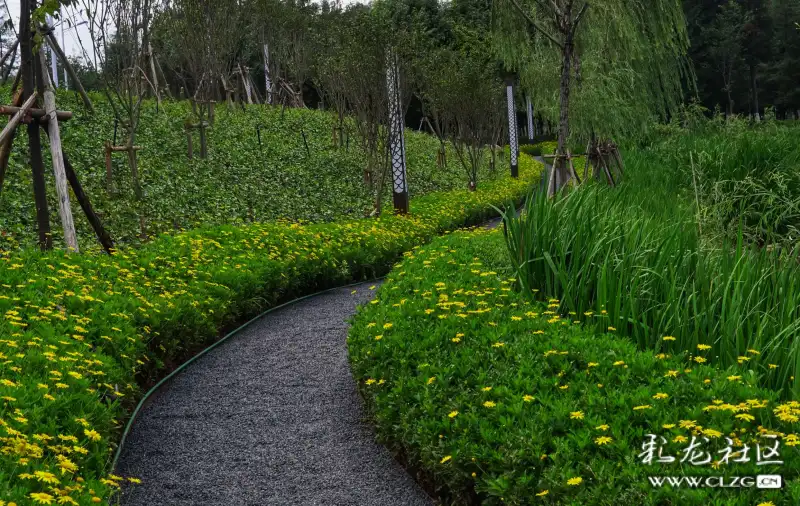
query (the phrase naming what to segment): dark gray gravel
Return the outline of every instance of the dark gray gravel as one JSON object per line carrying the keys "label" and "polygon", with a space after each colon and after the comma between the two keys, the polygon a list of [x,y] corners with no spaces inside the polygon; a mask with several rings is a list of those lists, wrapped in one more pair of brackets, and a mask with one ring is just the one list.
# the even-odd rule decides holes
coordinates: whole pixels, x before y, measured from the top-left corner
{"label": "dark gray gravel", "polygon": [[351,376],[346,347],[347,320],[355,311],[357,305],[372,299],[371,283],[332,291],[270,313],[192,364],[161,389],[142,410],[124,446],[117,473],[142,479],[142,484],[125,490],[123,505],[250,505],[255,506],[270,505],[430,505],[434,503],[382,446],[376,443]]}

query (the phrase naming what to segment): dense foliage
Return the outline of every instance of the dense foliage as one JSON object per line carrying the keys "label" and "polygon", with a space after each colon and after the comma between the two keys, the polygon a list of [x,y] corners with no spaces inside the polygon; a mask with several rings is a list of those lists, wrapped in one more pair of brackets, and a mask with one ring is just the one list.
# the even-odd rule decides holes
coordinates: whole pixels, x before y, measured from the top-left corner
{"label": "dense foliage", "polygon": [[219,330],[275,304],[278,300],[344,282],[383,274],[400,254],[442,232],[478,222],[493,214],[491,206],[521,199],[539,179],[542,166],[524,157],[519,179],[504,178],[473,191],[438,192],[411,200],[412,215],[305,225],[282,223],[208,227],[177,235],[164,235],[140,248],[124,249],[112,255],[24,252],[0,254],[0,358],[0,500],[83,505],[109,496],[123,479],[109,474],[108,466],[124,418],[141,392],[136,382],[146,384],[218,336]]}
{"label": "dense foliage", "polygon": [[792,246],[800,233],[800,170],[800,149],[797,142],[800,130],[793,122],[765,121],[756,126],[748,126],[744,120],[725,120],[719,115],[710,120],[696,116],[684,118],[685,127],[680,127],[677,122],[659,128],[659,135],[653,137],[642,147],[632,147],[626,153],[630,186],[637,187],[643,195],[649,187],[651,195],[678,196],[685,202],[692,202],[706,236],[734,239],[741,229],[747,242],[759,244],[782,244]]}
{"label": "dense foliage", "polygon": [[[585,188],[557,200],[531,199],[521,218],[507,217],[508,245],[512,261],[525,293],[535,289],[561,300],[560,309],[581,315],[594,314],[607,310],[611,324],[642,347],[671,352],[705,343],[713,350],[714,361],[724,365],[743,364],[753,378],[778,390],[785,389],[795,395],[800,391],[800,370],[797,365],[800,312],[800,269],[795,262],[775,251],[752,249],[742,244],[702,245],[696,224],[688,217],[666,220],[644,214],[631,193]],[[675,342],[663,342],[663,335],[675,336]],[[747,356],[750,349],[760,350],[758,356]]]}
{"label": "dense foliage", "polygon": [[696,70],[699,100],[710,109],[718,108],[738,114],[764,116],[769,108],[774,107],[780,117],[797,117],[800,106],[800,95],[796,84],[800,78],[800,33],[796,24],[800,21],[800,3],[796,0],[729,0],[725,1],[683,0],[691,43],[690,54]]}
{"label": "dense foliage", "polygon": [[[406,254],[402,263],[396,265],[373,301],[357,314],[348,341],[352,365],[380,436],[445,504],[687,505],[789,505],[800,500],[798,437],[794,432],[796,401],[781,405],[774,392],[757,388],[747,363],[720,369],[710,336],[686,347],[676,346],[659,352],[638,350],[628,339],[617,335],[619,324],[611,311],[597,311],[588,316],[602,331],[572,323],[576,316],[551,298],[539,303],[518,292],[500,232],[455,233]],[[786,479],[783,490],[675,488],[651,486],[646,476],[746,476],[776,471]],[[768,434],[780,434],[782,467],[736,463],[716,452],[730,439],[733,448],[747,453]],[[666,437],[663,455],[677,458],[672,464],[643,464],[639,456],[648,433]],[[712,455],[706,465],[681,463],[688,442],[697,438]],[[759,349],[745,352],[747,359],[758,357]]]}
{"label": "dense foliage", "polygon": [[[144,148],[138,153],[143,200],[136,200],[125,153],[116,153],[113,158],[113,193],[107,190],[103,143],[114,140],[115,119],[103,96],[94,95],[96,113],[91,116],[83,112],[78,98],[66,92],[58,97],[62,108],[75,111],[76,117],[62,126],[65,149],[94,205],[115,241],[123,245],[139,243],[164,231],[216,224],[239,224],[283,218],[293,220],[319,221],[366,216],[372,209],[373,190],[362,181],[367,159],[354,133],[345,137],[342,147],[333,141],[335,119],[326,112],[265,106],[248,106],[230,111],[223,105],[217,105],[215,125],[209,129],[209,158],[199,159],[199,136],[194,132],[194,160],[187,160],[188,143],[183,124],[190,118],[189,102],[163,102],[159,110],[153,100],[145,102],[136,143]],[[0,249],[32,244],[35,239],[36,220],[23,133],[18,136],[0,196]],[[412,197],[436,191],[466,188],[468,179],[458,167],[440,168],[435,163],[439,143],[433,137],[408,131],[406,138],[409,190]],[[93,232],[76,203],[72,206],[81,246],[96,245]],[[61,235],[53,182],[49,184],[52,230]],[[480,180],[493,179],[496,175],[485,162],[480,168]],[[0,100],[8,101],[7,90],[0,94]],[[123,143],[121,130],[117,132],[117,143]]]}

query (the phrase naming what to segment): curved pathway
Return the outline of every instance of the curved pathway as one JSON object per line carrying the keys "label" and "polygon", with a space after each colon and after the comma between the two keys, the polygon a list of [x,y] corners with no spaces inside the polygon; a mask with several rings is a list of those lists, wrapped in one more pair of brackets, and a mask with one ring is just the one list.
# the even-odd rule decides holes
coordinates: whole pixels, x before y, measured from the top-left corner
{"label": "curved pathway", "polygon": [[346,349],[347,319],[354,314],[357,306],[373,298],[369,283],[325,293],[269,313],[201,358],[169,382],[143,406],[125,444],[116,472],[142,479],[142,484],[125,489],[122,504],[131,506],[236,505],[426,506],[434,503],[382,446],[374,441],[374,434],[366,420],[350,369]]}

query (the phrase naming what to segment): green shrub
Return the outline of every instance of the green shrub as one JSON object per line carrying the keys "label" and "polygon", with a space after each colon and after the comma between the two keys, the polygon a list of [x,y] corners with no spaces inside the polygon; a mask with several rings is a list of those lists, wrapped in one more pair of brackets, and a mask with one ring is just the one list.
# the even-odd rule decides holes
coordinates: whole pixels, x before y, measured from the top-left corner
{"label": "green shrub", "polygon": [[[607,310],[611,323],[622,334],[631,337],[640,347],[670,352],[692,348],[701,343],[711,344],[715,362],[727,367],[746,360],[745,368],[763,384],[796,395],[800,392],[800,268],[791,254],[784,257],[780,252],[747,248],[743,244],[701,245],[696,224],[688,220],[665,221],[642,213],[626,193],[587,187],[555,200],[541,198],[531,199],[521,217],[507,217],[509,254],[524,291],[529,294],[534,289],[561,299],[561,309],[581,315]],[[674,336],[678,341],[664,342],[664,335]],[[760,353],[754,356],[747,355],[753,348]]]}
{"label": "green shrub", "polygon": [[504,178],[480,186],[476,192],[461,190],[413,198],[410,216],[384,215],[378,218],[307,225],[280,223],[209,227],[175,235],[164,235],[139,249],[124,249],[112,256],[33,252],[0,253],[0,459],[0,500],[28,504],[37,497],[44,501],[58,496],[59,504],[90,504],[91,497],[108,498],[122,479],[109,474],[108,466],[125,418],[140,395],[138,384],[149,384],[197,350],[217,338],[219,331],[284,299],[356,279],[364,279],[385,273],[400,254],[444,231],[467,224],[475,224],[492,214],[492,206],[523,198],[538,181],[541,166],[523,156],[519,179]]}
{"label": "green shrub", "polygon": [[[391,272],[372,303],[363,307],[355,317],[348,340],[351,364],[381,441],[387,444],[444,504],[711,505],[797,504],[800,499],[798,436],[794,434],[798,402],[778,405],[776,393],[753,386],[757,378],[743,366],[720,370],[715,364],[715,350],[695,346],[667,354],[641,350],[613,329],[613,318],[600,311],[592,315],[607,331],[599,333],[572,322],[576,315],[558,312],[558,301],[534,302],[514,289],[514,274],[508,263],[500,232],[454,233],[410,252]],[[647,476],[749,476],[757,474],[782,474],[787,482],[782,490],[653,488]],[[691,437],[709,438],[707,449],[716,453],[727,441],[749,445],[750,464],[691,465],[680,461]],[[753,448],[768,433],[781,435],[783,466],[756,466]],[[647,433],[668,438],[663,455],[678,456],[676,463],[644,465],[639,458]]]}
{"label": "green shrub", "polygon": [[[373,194],[362,178],[366,159],[354,132],[342,148],[333,146],[334,115],[322,111],[253,105],[230,110],[218,104],[214,126],[208,129],[209,157],[199,160],[199,138],[194,133],[195,159],[188,161],[184,121],[191,116],[189,102],[164,101],[157,113],[155,101],[145,101],[136,142],[144,148],[138,152],[140,174],[144,197],[140,202],[135,199],[125,153],[116,153],[113,158],[113,180],[116,193],[107,193],[103,143],[114,139],[114,118],[105,96],[93,95],[96,111],[92,117],[81,110],[80,100],[72,92],[59,93],[60,108],[74,111],[75,117],[62,125],[64,148],[94,205],[115,241],[122,245],[135,245],[164,232],[207,225],[238,224],[283,219],[319,222],[364,217],[372,210]],[[20,129],[0,198],[0,249],[32,245],[36,239],[36,222],[24,129]],[[407,131],[406,142],[409,189],[412,198],[433,192],[467,188],[467,179],[460,167],[439,168],[435,163],[440,141],[429,135]],[[75,200],[72,206],[81,248],[98,247],[93,233]],[[51,227],[56,244],[61,243],[61,227],[52,176],[48,176]],[[479,175],[478,184],[497,178],[486,162]],[[9,103],[8,89],[0,90],[0,100]],[[391,185],[386,185],[385,202],[391,202]],[[45,147],[45,167],[50,167],[49,150]],[[116,138],[118,144],[124,141],[121,127]]]}

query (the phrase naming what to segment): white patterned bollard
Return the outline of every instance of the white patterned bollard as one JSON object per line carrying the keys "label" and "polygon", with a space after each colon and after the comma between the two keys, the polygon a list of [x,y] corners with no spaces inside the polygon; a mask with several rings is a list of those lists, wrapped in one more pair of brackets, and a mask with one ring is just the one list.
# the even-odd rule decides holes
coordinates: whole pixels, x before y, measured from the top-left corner
{"label": "white patterned bollard", "polygon": [[515,178],[518,177],[518,163],[519,151],[516,113],[514,101],[513,86],[514,82],[513,78],[505,78],[506,87],[508,114],[509,148],[510,147],[511,176]]}
{"label": "white patterned bollard", "polygon": [[391,50],[387,55],[387,81],[389,112],[389,150],[393,181],[393,201],[395,213],[402,214],[407,214],[409,210],[409,198],[406,171],[406,157],[404,137],[404,120],[401,101],[399,81],[399,67],[397,55]]}

